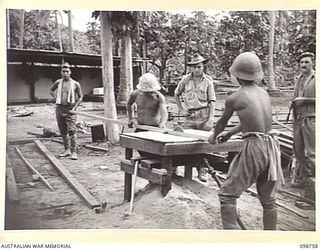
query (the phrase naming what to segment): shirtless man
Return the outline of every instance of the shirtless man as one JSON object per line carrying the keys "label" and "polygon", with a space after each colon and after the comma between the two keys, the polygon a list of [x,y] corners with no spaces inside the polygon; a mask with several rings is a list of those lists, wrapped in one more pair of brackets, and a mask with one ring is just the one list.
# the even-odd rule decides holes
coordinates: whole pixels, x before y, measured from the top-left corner
{"label": "shirtless man", "polygon": [[[137,120],[138,124],[164,128],[168,118],[168,113],[166,107],[165,101],[165,97],[159,91],[161,88],[159,83],[154,75],[150,73],[146,73],[139,78],[139,82],[136,89],[130,95],[127,105],[128,114],[129,118],[129,127],[132,127],[134,122],[133,115],[133,104],[135,103],[137,107]],[[148,156],[150,157],[155,156],[144,152],[139,152],[141,156]],[[134,131],[137,132],[143,131],[145,130],[137,129]]]}
{"label": "shirtless man", "polygon": [[62,79],[58,79],[52,86],[50,90],[50,94],[56,99],[56,117],[59,129],[63,140],[65,151],[60,154],[59,153],[59,157],[68,157],[71,153],[71,159],[77,160],[76,130],[76,115],[69,112],[75,110],[81,102],[83,98],[83,94],[82,92],[80,83],[76,81],[71,78],[71,71],[69,63],[66,62],[61,65],[61,73]]}
{"label": "shirtless man", "polygon": [[[223,184],[219,192],[219,197],[221,205],[221,213],[223,229],[236,229],[237,215],[236,201],[244,191],[256,182],[257,191],[261,203],[263,207],[263,224],[265,230],[276,230],[277,218],[277,210],[275,204],[275,194],[280,187],[283,180],[280,157],[280,147],[279,143],[270,132],[272,125],[272,113],[269,95],[266,91],[259,87],[255,82],[261,81],[263,74],[260,60],[256,55],[250,52],[246,52],[239,55],[234,61],[229,70],[231,75],[235,76],[241,86],[239,90],[227,98],[225,104],[225,109],[223,114],[217,123],[214,132],[209,138],[209,142],[213,144],[226,141],[233,135],[239,132],[243,133],[244,144],[238,155],[234,158],[230,165],[227,179]],[[223,132],[234,111],[236,112],[240,120],[240,124],[228,131]]]}

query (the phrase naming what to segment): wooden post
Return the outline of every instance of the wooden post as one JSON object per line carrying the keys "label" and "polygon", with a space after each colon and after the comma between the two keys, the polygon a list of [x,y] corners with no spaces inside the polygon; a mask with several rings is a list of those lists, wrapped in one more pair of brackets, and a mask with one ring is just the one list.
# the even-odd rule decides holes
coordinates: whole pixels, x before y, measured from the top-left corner
{"label": "wooden post", "polygon": [[131,193],[132,179],[132,175],[127,173],[123,173],[125,174],[124,181],[124,200],[128,202],[130,201],[131,197]]}
{"label": "wooden post", "polygon": [[165,197],[170,190],[171,190],[172,186],[172,179],[173,165],[172,158],[170,157],[162,157],[161,159],[162,163],[162,167],[166,169],[167,169],[168,176],[167,183],[166,185],[163,185],[161,189],[163,197],[164,195]]}
{"label": "wooden post", "polygon": [[193,172],[193,166],[187,165],[185,165],[184,168],[185,174],[185,178],[192,180]]}
{"label": "wooden post", "polygon": [[125,148],[125,159],[130,160],[131,160],[131,159],[133,155],[133,149],[129,148]]}

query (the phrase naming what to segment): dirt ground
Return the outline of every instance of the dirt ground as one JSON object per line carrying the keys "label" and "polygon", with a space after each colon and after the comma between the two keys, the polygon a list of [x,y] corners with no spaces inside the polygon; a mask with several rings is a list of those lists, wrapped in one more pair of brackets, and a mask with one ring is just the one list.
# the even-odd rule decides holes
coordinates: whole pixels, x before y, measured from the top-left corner
{"label": "dirt ground", "polygon": [[[145,179],[137,178],[136,192],[132,216],[125,216],[129,209],[129,203],[124,201],[124,174],[120,169],[120,160],[124,159],[124,148],[119,145],[113,145],[107,142],[92,143],[89,125],[101,124],[101,121],[85,117],[78,116],[78,121],[82,121],[82,132],[86,130],[87,137],[83,137],[84,133],[79,133],[79,158],[76,162],[69,159],[58,159],[65,167],[97,201],[107,203],[106,209],[97,214],[94,209],[90,209],[83,201],[70,187],[39,150],[33,142],[16,145],[7,145],[7,151],[13,167],[17,184],[19,199],[19,204],[6,203],[5,229],[9,230],[14,229],[204,229],[217,230],[222,229],[220,214],[220,208],[217,194],[218,188],[214,180],[210,176],[206,184],[200,183],[196,178],[189,180],[182,177],[182,167],[178,168],[180,176],[173,179],[172,190],[163,198],[159,186],[149,184]],[[7,107],[7,141],[37,137],[27,132],[42,134],[43,127],[57,129],[53,104],[31,104],[27,105],[16,105]],[[248,193],[243,193],[238,202],[238,207],[242,220],[249,230],[262,230],[262,209],[257,198]],[[40,182],[33,181],[31,173],[16,153],[17,146],[28,161],[47,179],[55,191],[51,191]],[[85,102],[77,110],[98,114],[102,113],[103,103]],[[273,109],[287,110],[289,97],[273,98]],[[46,140],[43,144],[56,156],[63,150],[63,146],[57,142]],[[71,204],[66,207],[68,214],[55,214],[54,208],[44,209],[52,206]],[[296,215],[285,212],[279,212],[279,219],[285,221],[296,220]],[[106,148],[108,152],[90,150],[84,147],[84,143]],[[19,110],[33,111],[32,115],[21,117],[15,116]],[[223,108],[225,96],[218,96],[217,108]],[[177,109],[172,97],[166,97],[171,109]],[[315,225],[311,223],[308,227],[302,227],[297,230],[314,230]],[[302,211],[308,215],[314,223],[314,211]],[[279,230],[291,230],[286,225],[282,224]],[[127,120],[125,114],[119,114],[119,120]],[[172,126],[173,121],[169,121],[168,127]],[[131,130],[127,128],[123,132],[130,132]]]}

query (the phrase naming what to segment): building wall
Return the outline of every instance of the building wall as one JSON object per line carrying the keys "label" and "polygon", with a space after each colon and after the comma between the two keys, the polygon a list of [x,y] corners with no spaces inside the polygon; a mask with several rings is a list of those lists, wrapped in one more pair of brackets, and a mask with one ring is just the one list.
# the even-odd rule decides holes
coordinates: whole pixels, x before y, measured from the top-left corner
{"label": "building wall", "polygon": [[30,85],[27,84],[19,72],[19,66],[17,65],[8,65],[7,70],[7,101],[8,103],[13,102],[30,102],[31,100],[31,96],[30,94],[31,90]]}
{"label": "building wall", "polygon": [[93,69],[86,68],[82,68],[81,71],[80,77],[74,77],[74,79],[80,82],[82,89],[84,95],[88,94],[92,94],[93,87],[94,88],[96,88],[104,86],[103,85],[102,80],[101,69],[97,69],[93,68]]}
{"label": "building wall", "polygon": [[[7,64],[7,100],[8,104],[53,101],[53,98],[50,94],[50,89],[52,85],[57,79],[61,78],[60,67],[40,66],[21,64]],[[71,77],[80,82],[82,89],[84,95],[88,94],[92,94],[93,88],[103,87],[102,78],[102,73],[100,68],[80,68],[71,68],[72,72]],[[116,93],[118,91],[120,70],[118,68],[114,68],[114,89]],[[134,85],[136,85],[140,74],[140,67],[133,67],[133,73]]]}
{"label": "building wall", "polygon": [[[61,78],[60,68],[49,67],[45,66],[30,66],[28,67],[20,65],[8,65],[7,90],[7,100],[8,104],[17,103],[25,103],[32,102],[33,91],[32,82],[34,83],[34,102],[50,101],[54,99],[50,94],[50,89],[55,80]],[[92,93],[93,88],[102,87],[101,70],[94,68],[79,68],[75,69],[72,69],[72,77],[76,80],[80,82],[82,89],[84,95]]]}

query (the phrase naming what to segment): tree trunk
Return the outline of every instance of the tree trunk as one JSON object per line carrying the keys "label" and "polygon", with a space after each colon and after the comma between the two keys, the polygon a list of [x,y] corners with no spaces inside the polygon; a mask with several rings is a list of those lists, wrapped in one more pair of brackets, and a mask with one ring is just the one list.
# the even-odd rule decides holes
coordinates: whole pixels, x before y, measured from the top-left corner
{"label": "tree trunk", "polygon": [[6,16],[7,28],[7,35],[6,33],[7,37],[7,47],[9,50],[11,46],[10,43],[10,12],[7,8],[6,12]]}
{"label": "tree trunk", "polygon": [[69,51],[72,52],[74,51],[73,36],[72,20],[72,15],[70,9],[68,12],[68,25],[69,41]]}
{"label": "tree trunk", "polygon": [[122,107],[126,107],[126,104],[128,100],[129,94],[133,89],[133,82],[132,61],[132,45],[131,34],[130,32],[126,32],[123,36],[121,40],[120,53],[121,58],[120,71],[120,85],[119,92],[117,98],[117,104]]}
{"label": "tree trunk", "polygon": [[[102,74],[104,90],[104,111],[106,118],[117,119],[117,115],[116,108],[114,92],[114,83],[113,66],[112,43],[112,36],[110,15],[110,11],[101,11],[101,43],[102,65]],[[119,141],[119,129],[117,124],[111,123],[106,123],[106,131],[108,139],[110,142],[114,143]]]}
{"label": "tree trunk", "polygon": [[19,48],[22,49],[23,49],[24,32],[24,22],[25,12],[24,10],[20,10],[20,29],[19,44]]}
{"label": "tree trunk", "polygon": [[[146,59],[147,57],[147,45],[146,38],[143,39],[142,47],[142,51],[143,59]],[[143,60],[142,67],[142,74],[147,73],[147,61]]]}
{"label": "tree trunk", "polygon": [[61,32],[60,27],[58,21],[58,16],[57,18],[58,13],[57,12],[59,11],[55,11],[55,20],[57,29],[57,33],[59,42],[59,47],[61,52],[63,51],[62,40],[61,36]]}
{"label": "tree trunk", "polygon": [[270,11],[270,24],[269,39],[269,43],[268,62],[268,90],[272,90],[271,91],[276,89],[275,82],[274,66],[273,62],[274,44],[275,17],[275,13],[274,11]]}

